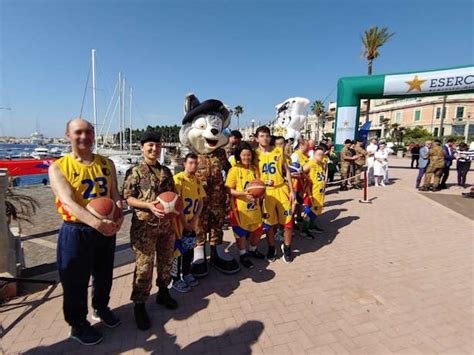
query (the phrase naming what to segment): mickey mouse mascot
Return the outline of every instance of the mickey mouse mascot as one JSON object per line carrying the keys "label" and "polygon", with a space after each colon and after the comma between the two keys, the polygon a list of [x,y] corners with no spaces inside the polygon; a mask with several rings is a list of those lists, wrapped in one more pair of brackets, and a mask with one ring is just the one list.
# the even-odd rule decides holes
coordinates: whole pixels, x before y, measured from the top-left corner
{"label": "mickey mouse mascot", "polygon": [[229,126],[232,113],[221,101],[213,99],[207,100],[201,103],[194,94],[188,94],[185,99],[185,114],[180,132],[180,142],[198,155],[198,169],[196,176],[201,180],[207,196],[203,200],[203,208],[197,228],[197,245],[194,251],[194,257],[192,267],[192,274],[197,277],[202,277],[208,274],[208,268],[206,260],[206,250],[205,246],[208,235],[210,246],[210,264],[220,271],[226,274],[233,274],[240,270],[239,264],[230,254],[226,253],[223,243],[223,227],[226,214],[226,195],[225,183],[222,171],[226,172],[231,168],[223,147],[228,143],[228,139],[222,131]]}

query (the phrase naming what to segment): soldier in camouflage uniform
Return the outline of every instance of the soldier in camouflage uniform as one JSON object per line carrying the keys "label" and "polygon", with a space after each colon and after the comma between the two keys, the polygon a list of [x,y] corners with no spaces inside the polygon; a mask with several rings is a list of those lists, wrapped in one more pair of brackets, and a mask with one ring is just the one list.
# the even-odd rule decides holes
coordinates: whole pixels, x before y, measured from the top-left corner
{"label": "soldier in camouflage uniform", "polygon": [[341,186],[340,190],[343,191],[347,190],[347,180],[349,176],[351,164],[354,161],[358,158],[358,155],[353,155],[350,149],[352,142],[350,139],[346,139],[344,143],[344,146],[340,152],[341,175],[342,183],[341,181]]}
{"label": "soldier in camouflage uniform", "polygon": [[194,94],[188,94],[185,99],[185,114],[180,132],[180,142],[198,155],[198,168],[196,176],[202,183],[207,196],[203,200],[203,210],[197,226],[197,245],[194,251],[194,258],[192,266],[192,274],[200,278],[208,273],[205,244],[209,234],[210,252],[210,264],[223,273],[230,274],[240,271],[240,267],[236,260],[226,252],[223,242],[223,227],[227,211],[227,197],[223,173],[229,170],[230,166],[224,147],[228,142],[228,138],[223,134],[223,130],[230,125],[231,113],[221,101],[212,99],[200,102]]}
{"label": "soldier in camouflage uniform", "polygon": [[428,158],[429,162],[425,174],[424,183],[420,190],[421,191],[427,191],[429,190],[432,177],[433,179],[432,191],[440,191],[439,185],[440,181],[445,165],[445,158],[443,150],[441,146],[441,141],[437,140],[436,139],[428,154]]}
{"label": "soldier in camouflage uniform", "polygon": [[355,187],[359,189],[363,188],[360,177],[364,167],[366,163],[367,152],[363,147],[363,140],[359,139],[358,139],[354,148],[354,149],[356,153],[359,157],[358,159],[354,161],[355,167]]}
{"label": "soldier in camouflage uniform", "polygon": [[124,183],[123,192],[123,197],[133,209],[133,214],[130,232],[132,248],[136,259],[131,300],[135,303],[134,312],[138,328],[142,330],[149,329],[151,325],[149,317],[146,311],[145,303],[151,291],[154,263],[156,254],[157,280],[158,291],[156,302],[163,305],[169,309],[175,309],[177,305],[176,301],[169,296],[168,285],[171,280],[171,275],[176,231],[173,219],[165,219],[163,212],[156,209],[157,198],[162,193],[168,191],[176,192],[171,171],[157,161],[161,148],[161,138],[159,134],[152,132],[146,132],[141,139],[141,148],[145,159],[138,165],[128,170]]}

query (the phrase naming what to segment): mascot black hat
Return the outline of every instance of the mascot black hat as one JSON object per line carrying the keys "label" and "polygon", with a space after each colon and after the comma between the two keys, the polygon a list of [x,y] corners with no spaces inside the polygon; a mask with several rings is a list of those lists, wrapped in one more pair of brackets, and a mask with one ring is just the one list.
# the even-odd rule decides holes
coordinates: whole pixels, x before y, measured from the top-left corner
{"label": "mascot black hat", "polygon": [[221,115],[223,119],[227,118],[229,116],[230,112],[220,100],[212,99],[207,100],[201,103],[197,99],[193,94],[193,103],[190,105],[194,107],[189,111],[188,111],[183,119],[182,123],[183,125],[192,122],[194,118],[200,115],[212,113]]}

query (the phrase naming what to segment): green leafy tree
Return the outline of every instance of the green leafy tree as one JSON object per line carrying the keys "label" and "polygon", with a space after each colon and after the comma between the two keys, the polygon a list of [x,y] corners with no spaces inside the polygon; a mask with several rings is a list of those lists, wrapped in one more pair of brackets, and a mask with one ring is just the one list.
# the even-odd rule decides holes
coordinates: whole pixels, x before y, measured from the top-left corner
{"label": "green leafy tree", "polygon": [[[379,28],[378,26],[374,26],[365,31],[361,38],[364,49],[363,56],[367,60],[368,64],[368,75],[372,74],[373,61],[380,56],[380,47],[381,47],[390,40],[394,33],[390,33],[387,27]],[[370,100],[367,100],[366,122],[369,120]]]}

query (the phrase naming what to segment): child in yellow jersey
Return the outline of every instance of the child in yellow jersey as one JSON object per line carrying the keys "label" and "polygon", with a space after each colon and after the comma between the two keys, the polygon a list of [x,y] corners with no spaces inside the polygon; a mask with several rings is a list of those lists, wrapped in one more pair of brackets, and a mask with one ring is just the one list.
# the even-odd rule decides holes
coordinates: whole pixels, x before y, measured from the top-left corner
{"label": "child in yellow jersey", "polygon": [[[261,180],[266,183],[267,187],[263,204],[263,213],[264,227],[267,232],[268,249],[267,258],[270,261],[276,261],[275,242],[275,233],[277,225],[282,225],[284,228],[284,242],[281,246],[284,262],[289,263],[293,261],[291,250],[293,219],[293,205],[295,197],[291,180],[291,174],[286,162],[284,153],[281,148],[269,146],[271,138],[269,128],[265,126],[261,126],[256,130],[257,139],[259,146],[256,151],[259,172]],[[284,173],[286,171],[286,182]]]}
{"label": "child in yellow jersey", "polygon": [[[241,143],[235,150],[236,165],[231,168],[227,175],[226,183],[231,201],[230,219],[233,231],[239,248],[240,256],[240,261],[244,267],[252,269],[254,266],[248,256],[260,259],[266,257],[257,250],[257,246],[263,233],[260,201],[246,191],[247,185],[252,181],[258,178],[258,170],[253,164],[255,154],[251,147],[248,143]],[[246,249],[246,238],[249,238],[248,253]]]}
{"label": "child in yellow jersey", "polygon": [[[293,218],[297,229],[301,230],[303,209],[303,203],[306,196],[306,192],[308,183],[306,174],[303,173],[302,168],[309,160],[309,158],[307,154],[309,145],[307,140],[301,138],[298,142],[297,148],[291,156],[291,163],[289,167],[291,172],[293,187],[295,192],[296,202],[297,202],[294,209],[294,214]],[[303,233],[302,236],[306,236]]]}
{"label": "child in yellow jersey", "polygon": [[206,194],[202,185],[195,175],[198,165],[198,158],[196,154],[192,153],[188,153],[185,158],[184,165],[184,171],[179,173],[174,176],[175,187],[183,202],[183,211],[180,217],[177,221],[178,235],[175,245],[175,255],[173,263],[172,275],[173,279],[172,287],[179,292],[189,292],[190,288],[198,285],[198,282],[191,273],[191,264],[193,259],[194,249],[196,242],[196,236],[195,229],[203,207],[202,201]]}
{"label": "child in yellow jersey", "polygon": [[320,147],[316,147],[314,153],[313,159],[308,162],[303,168],[303,170],[309,177],[311,184],[310,194],[309,198],[305,199],[305,206],[304,210],[305,214],[305,219],[303,229],[303,233],[309,238],[314,239],[311,233],[321,233],[324,231],[317,227],[315,222],[317,218],[322,212],[324,204],[325,192],[326,174],[324,165],[324,148]]}

